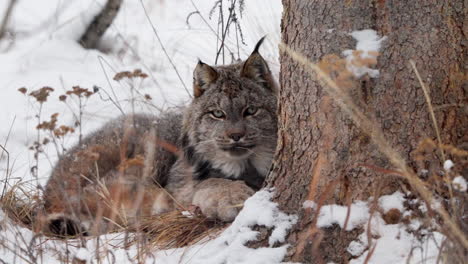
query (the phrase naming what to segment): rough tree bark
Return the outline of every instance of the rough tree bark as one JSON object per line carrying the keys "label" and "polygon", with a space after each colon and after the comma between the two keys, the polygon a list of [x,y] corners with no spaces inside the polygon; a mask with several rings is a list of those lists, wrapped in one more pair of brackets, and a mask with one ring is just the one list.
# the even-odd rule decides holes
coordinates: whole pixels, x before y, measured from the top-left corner
{"label": "rough tree bark", "polygon": [[79,42],[84,48],[89,49],[94,49],[105,32],[112,23],[117,14],[119,10],[123,0],[108,0],[106,4],[99,14],[95,16],[95,17],[84,33],[80,38]]}
{"label": "rough tree bark", "polygon": [[[387,36],[378,59],[379,77],[374,79],[363,77],[353,86],[350,94],[362,110],[385,132],[385,136],[395,149],[412,165],[411,153],[423,138],[436,138],[421,86],[407,60],[414,60],[429,90],[444,143],[462,147],[468,144],[468,116],[467,101],[468,87],[465,78],[468,25],[465,16],[468,8],[464,0],[444,1],[436,0],[414,1],[326,0],[283,0],[282,40],[289,47],[316,62],[328,54],[341,54],[342,50],[355,48],[355,41],[348,33],[356,30],[374,29],[382,36]],[[366,199],[378,190],[380,194],[392,192],[400,187],[397,179],[358,165],[367,164],[385,168],[392,168],[386,159],[369,140],[368,136],[351,121],[311,75],[288,55],[283,52],[280,57],[281,63],[279,102],[279,142],[274,164],[268,183],[276,188],[276,200],[284,211],[300,215],[298,223],[289,236],[288,242],[292,245],[289,258],[294,261],[313,263],[319,261],[318,251],[326,261],[345,262],[351,257],[346,252],[346,246],[358,231],[346,235],[333,228],[325,232],[321,247],[316,244],[318,235],[314,230],[311,211],[302,209],[304,200],[317,200],[325,191],[327,185],[334,180],[342,179],[332,186],[330,194],[325,201],[344,204],[347,199]],[[313,250],[317,247],[323,250]]]}

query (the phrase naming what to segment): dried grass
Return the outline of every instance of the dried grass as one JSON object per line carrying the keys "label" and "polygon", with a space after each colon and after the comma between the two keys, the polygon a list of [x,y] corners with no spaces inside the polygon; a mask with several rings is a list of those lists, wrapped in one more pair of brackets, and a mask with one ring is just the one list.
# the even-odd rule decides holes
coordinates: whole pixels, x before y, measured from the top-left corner
{"label": "dried grass", "polygon": [[205,239],[210,239],[214,237],[227,226],[227,224],[208,219],[200,214],[191,213],[187,216],[183,215],[181,211],[176,210],[163,214],[149,217],[142,220],[138,229],[144,230],[144,232],[148,233],[149,243],[152,247],[163,249],[178,248],[193,245]]}
{"label": "dried grass", "polygon": [[1,208],[5,212],[7,216],[17,223],[31,229],[35,220],[37,212],[41,206],[39,199],[39,194],[37,190],[34,185],[30,183],[20,182],[12,186],[3,196],[0,201]]}
{"label": "dried grass", "polygon": [[[161,249],[178,248],[192,245],[206,239],[212,239],[223,230],[227,227],[226,223],[208,219],[194,208],[192,212],[185,211],[183,215],[180,210],[174,210],[170,212],[143,218],[137,223],[123,226],[113,232],[138,233],[143,234],[146,239],[146,243],[149,247],[145,248],[144,251],[148,251],[155,248]],[[18,183],[5,193],[4,197],[0,201],[2,208],[9,218],[18,224],[34,231],[35,227],[40,224],[37,218],[38,213],[43,209],[39,198],[39,194],[32,184],[24,183]],[[43,233],[44,236],[57,237],[56,234],[47,233]],[[132,242],[137,242],[137,239]]]}

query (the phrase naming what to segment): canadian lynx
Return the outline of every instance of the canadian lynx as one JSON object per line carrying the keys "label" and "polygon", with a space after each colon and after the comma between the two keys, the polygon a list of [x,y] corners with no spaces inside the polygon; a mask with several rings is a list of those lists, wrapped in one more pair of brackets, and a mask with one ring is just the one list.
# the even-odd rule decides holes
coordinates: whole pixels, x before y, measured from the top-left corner
{"label": "canadian lynx", "polygon": [[261,187],[269,170],[276,146],[277,135],[276,94],[276,85],[268,66],[258,51],[263,39],[261,39],[248,59],[236,64],[212,67],[199,61],[193,73],[193,101],[185,108],[157,116],[139,114],[119,118],[108,123],[98,131],[90,135],[60,158],[54,169],[44,192],[46,214],[43,218],[44,228],[50,232],[63,235],[74,235],[78,233],[101,233],[109,231],[115,225],[124,225],[137,221],[139,217],[162,213],[180,206],[197,205],[205,216],[225,221],[233,221],[245,200]]}

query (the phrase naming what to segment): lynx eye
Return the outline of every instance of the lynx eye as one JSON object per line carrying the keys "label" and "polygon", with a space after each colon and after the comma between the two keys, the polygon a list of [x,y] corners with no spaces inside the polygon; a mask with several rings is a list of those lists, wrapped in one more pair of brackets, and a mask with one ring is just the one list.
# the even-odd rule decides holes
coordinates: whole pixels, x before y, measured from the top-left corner
{"label": "lynx eye", "polygon": [[244,116],[251,116],[255,114],[255,112],[256,114],[258,110],[259,109],[253,106],[251,106],[247,107],[244,111]]}
{"label": "lynx eye", "polygon": [[220,119],[224,119],[225,117],[225,115],[223,111],[219,110],[215,110],[211,112],[211,115],[215,118]]}

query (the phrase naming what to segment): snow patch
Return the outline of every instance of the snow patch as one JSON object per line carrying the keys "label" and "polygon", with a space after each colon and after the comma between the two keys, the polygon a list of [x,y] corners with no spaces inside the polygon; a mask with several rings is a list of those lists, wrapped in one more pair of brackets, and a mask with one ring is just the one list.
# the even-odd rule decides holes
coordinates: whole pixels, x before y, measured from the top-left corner
{"label": "snow patch", "polygon": [[361,241],[357,240],[359,241],[352,241],[349,245],[347,249],[348,252],[353,256],[358,256],[362,255],[362,253],[366,250],[367,246],[366,244]]}
{"label": "snow patch", "polygon": [[[329,227],[336,223],[343,229],[344,225],[348,211],[348,207],[334,204],[332,205],[326,205],[321,207],[317,223],[317,226],[321,228],[325,227]],[[350,206],[350,213],[348,222],[346,228],[347,231],[353,230],[353,229],[363,225],[369,217],[369,209],[367,203],[362,201],[357,201]]]}
{"label": "snow patch", "polygon": [[83,248],[79,248],[75,254],[75,258],[79,260],[85,261],[90,258],[90,253],[86,248],[82,247]]}
{"label": "snow patch", "polygon": [[303,208],[305,209],[310,208],[315,210],[317,207],[316,203],[315,202],[310,200],[307,200],[303,202]]}
{"label": "snow patch", "polygon": [[[348,245],[347,251],[356,258],[350,260],[350,264],[357,264],[364,263],[371,249],[375,248],[367,263],[381,264],[406,263],[436,263],[440,247],[445,238],[441,233],[428,231],[422,238],[417,237],[407,230],[418,230],[422,225],[421,221],[417,219],[413,219],[409,225],[399,224],[386,224],[380,213],[376,211],[371,215],[369,211],[369,202],[359,201],[355,201],[350,207],[349,223],[346,229],[348,231],[360,226],[365,230],[357,238]],[[327,227],[336,223],[343,227],[347,211],[347,207],[334,204],[330,205],[322,206],[317,222],[317,227]],[[403,193],[398,191],[390,195],[386,195],[379,198],[379,206],[385,211],[395,208],[405,213],[404,203],[405,201]],[[438,206],[438,201],[434,200],[431,206]],[[369,232],[372,240],[368,240]]]}
{"label": "snow patch", "polygon": [[404,210],[404,206],[403,202],[405,201],[404,194],[399,191],[396,191],[396,192],[390,195],[385,195],[380,197],[379,200],[379,205],[380,207],[384,212],[385,213],[392,209],[397,209],[401,212],[405,211]]}
{"label": "snow patch", "polygon": [[274,229],[269,239],[269,245],[272,246],[277,242],[281,243],[284,242],[287,232],[297,220],[297,216],[293,215],[287,215],[279,210],[277,204],[271,201],[272,195],[271,191],[264,190],[258,192],[246,201],[243,209],[238,216],[229,229],[230,229],[231,234],[235,234],[246,227],[258,225]]}
{"label": "snow patch", "polygon": [[[242,210],[232,224],[217,237],[211,240],[207,239],[200,243],[189,247],[166,250],[155,250],[154,257],[147,257],[145,263],[169,263],[213,264],[226,263],[251,263],[260,264],[281,263],[287,251],[288,245],[276,246],[277,242],[284,242],[288,231],[297,222],[297,215],[288,215],[280,211],[277,204],[271,201],[273,193],[269,190],[260,190],[246,201]],[[19,227],[10,221],[0,209],[0,222],[4,231],[1,236],[6,240],[4,245],[14,250],[13,251],[0,248],[2,259],[8,263],[15,263],[16,254],[23,255],[22,250],[26,250],[33,242],[42,245],[38,250],[44,250],[43,255],[48,264],[61,263],[54,252],[62,252],[80,260],[88,261],[96,256],[96,250],[100,250],[101,263],[114,263],[108,257],[112,254],[119,263],[134,263],[134,259],[142,252],[134,244],[127,248],[118,245],[124,245],[128,239],[127,234],[123,233],[106,234],[86,241],[86,245],[81,245],[82,241],[78,239],[70,239],[66,241],[49,239],[42,236],[37,237],[31,230]],[[259,233],[251,228],[255,226],[262,226],[273,229],[269,238],[269,246],[255,249],[246,246],[247,242],[256,240]],[[105,250],[109,253],[104,255],[101,250]]]}
{"label": "snow patch", "polygon": [[343,51],[343,55],[346,57],[348,70],[357,78],[359,78],[367,74],[372,78],[376,78],[379,74],[379,70],[369,68],[367,63],[362,64],[362,61],[367,60],[376,60],[381,46],[382,41],[384,41],[387,37],[379,37],[376,31],[368,29],[358,31],[354,31],[350,34],[357,42],[355,50],[347,50]]}
{"label": "snow patch", "polygon": [[454,189],[461,192],[465,192],[467,189],[467,183],[463,176],[458,176],[453,179],[452,184]]}
{"label": "snow patch", "polygon": [[447,171],[447,172],[451,170],[451,169],[454,165],[453,161],[451,160],[446,160],[443,165],[445,171]]}
{"label": "snow patch", "polygon": [[[244,207],[231,225],[215,239],[202,244],[190,247],[163,252],[157,254],[157,259],[163,263],[185,263],[189,261],[193,263],[215,264],[220,263],[280,263],[285,256],[288,245],[284,245],[277,247],[271,247],[277,242],[284,242],[288,231],[297,222],[297,216],[293,215],[288,215],[280,211],[277,204],[271,201],[273,192],[269,190],[261,190],[244,202]],[[256,240],[259,231],[252,230],[252,226],[263,226],[274,229],[269,238],[269,247],[265,247],[254,249],[244,246],[247,242]]]}
{"label": "snow patch", "polygon": [[[369,249],[375,247],[375,250],[367,263],[382,264],[407,263],[436,263],[437,257],[439,253],[439,248],[444,238],[442,234],[434,232],[432,237],[426,237],[419,241],[416,237],[404,230],[398,225],[385,225],[383,221],[372,221],[373,225],[372,235],[380,237],[377,239],[373,239],[371,246],[369,248],[366,232],[360,235],[357,241],[353,241],[348,249],[348,252],[357,254],[359,249],[366,248],[366,251],[362,252],[359,257],[350,261],[350,264],[357,264],[364,263],[369,253]],[[381,217],[376,216],[377,219]]]}
{"label": "snow patch", "polygon": [[191,212],[187,211],[182,211],[181,213],[182,215],[187,217],[188,218],[193,218],[193,214]]}

